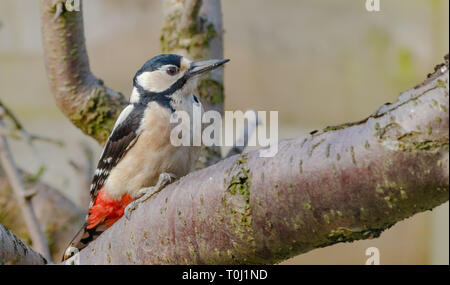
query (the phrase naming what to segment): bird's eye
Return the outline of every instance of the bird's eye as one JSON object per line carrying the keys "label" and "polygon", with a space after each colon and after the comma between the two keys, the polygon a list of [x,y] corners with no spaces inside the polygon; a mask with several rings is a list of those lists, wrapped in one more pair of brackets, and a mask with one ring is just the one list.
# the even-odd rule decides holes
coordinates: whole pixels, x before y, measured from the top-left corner
{"label": "bird's eye", "polygon": [[172,76],[178,73],[178,68],[174,66],[169,66],[171,67],[168,67],[166,71],[168,75],[171,75]]}

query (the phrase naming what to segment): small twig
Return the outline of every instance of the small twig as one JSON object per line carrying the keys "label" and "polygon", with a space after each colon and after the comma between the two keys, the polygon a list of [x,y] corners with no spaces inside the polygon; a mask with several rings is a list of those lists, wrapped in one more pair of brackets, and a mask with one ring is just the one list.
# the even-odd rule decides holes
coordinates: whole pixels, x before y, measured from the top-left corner
{"label": "small twig", "polygon": [[37,171],[37,172],[32,174],[28,174],[28,173],[23,175],[23,180],[27,183],[34,183],[40,180],[40,179],[44,173],[46,169],[46,167],[45,166],[41,166]]}
{"label": "small twig", "polygon": [[44,137],[37,135],[27,133],[29,136],[29,142],[38,141],[44,142],[56,145],[57,146],[62,147],[64,146],[64,142],[60,140],[52,138],[46,137]]}
{"label": "small twig", "polygon": [[[37,193],[26,189],[24,183],[12,157],[7,140],[5,136],[0,136],[0,160],[19,204],[32,241],[35,249],[41,253],[46,259],[50,261],[51,257],[47,239],[42,231],[32,204],[30,198]],[[0,118],[0,127],[4,126],[4,121]]]}
{"label": "small twig", "polygon": [[40,141],[45,142],[56,145],[60,147],[64,146],[64,142],[56,139],[41,136],[30,133],[25,129],[20,121],[8,107],[0,100],[0,117],[6,117],[10,119],[14,126],[14,131],[8,133],[4,125],[0,130],[0,134],[4,135],[8,134],[9,137],[17,139],[23,138],[30,146],[35,141]]}
{"label": "small twig", "polygon": [[[17,134],[17,132],[8,130],[9,129],[4,128],[0,128],[0,135],[3,136],[8,137],[12,139],[18,140],[21,139],[20,135]],[[1,119],[1,115],[0,117]]]}
{"label": "small twig", "polygon": [[9,108],[0,100],[0,117],[4,116],[5,115],[12,121],[15,127],[15,129],[19,130],[23,129],[23,127],[21,123]]}

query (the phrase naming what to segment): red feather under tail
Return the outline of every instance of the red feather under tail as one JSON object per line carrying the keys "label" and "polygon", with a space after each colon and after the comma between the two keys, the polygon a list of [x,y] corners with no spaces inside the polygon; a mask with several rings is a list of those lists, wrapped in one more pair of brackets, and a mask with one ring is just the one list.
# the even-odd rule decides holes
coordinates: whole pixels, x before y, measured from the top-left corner
{"label": "red feather under tail", "polygon": [[109,227],[115,223],[119,219],[123,216],[125,209],[129,203],[133,201],[133,200],[129,194],[123,195],[120,200],[113,198],[106,190],[105,192],[104,185],[100,190],[96,198],[93,206],[89,210],[88,222],[87,229],[91,229],[102,223]]}

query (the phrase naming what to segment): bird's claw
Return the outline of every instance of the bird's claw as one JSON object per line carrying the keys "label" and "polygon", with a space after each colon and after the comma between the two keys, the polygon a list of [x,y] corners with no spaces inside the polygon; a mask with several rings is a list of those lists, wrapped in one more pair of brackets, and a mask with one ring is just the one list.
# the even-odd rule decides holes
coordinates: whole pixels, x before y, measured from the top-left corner
{"label": "bird's claw", "polygon": [[131,213],[136,209],[139,204],[145,201],[154,195],[162,190],[165,186],[169,184],[174,180],[176,179],[176,175],[169,173],[161,173],[159,177],[158,181],[156,185],[151,187],[146,187],[139,190],[138,195],[141,197],[132,202],[125,208],[125,212],[124,214],[127,220],[129,220],[131,216]]}

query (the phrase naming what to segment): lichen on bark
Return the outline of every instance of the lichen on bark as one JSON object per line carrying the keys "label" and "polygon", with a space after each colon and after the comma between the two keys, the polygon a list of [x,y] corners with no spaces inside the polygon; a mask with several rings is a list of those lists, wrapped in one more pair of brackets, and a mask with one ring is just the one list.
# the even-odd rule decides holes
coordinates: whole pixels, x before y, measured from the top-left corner
{"label": "lichen on bark", "polygon": [[[58,107],[71,121],[75,125],[86,134],[94,138],[101,144],[105,142],[113,126],[114,122],[127,102],[123,95],[105,86],[102,80],[94,76],[90,69],[84,35],[82,4],[81,1],[80,11],[66,11],[64,7],[64,1],[42,0],[40,5],[41,9],[42,37],[44,52],[45,65],[51,89]],[[60,7],[60,14],[56,8]]]}
{"label": "lichen on bark", "polygon": [[71,115],[70,119],[74,125],[81,129],[84,133],[92,137],[102,144],[106,141],[113,127],[115,122],[121,111],[121,109],[126,103],[125,98],[118,97],[117,100],[111,100],[106,93],[106,87],[103,86],[93,89],[91,93],[88,97],[84,105]]}

